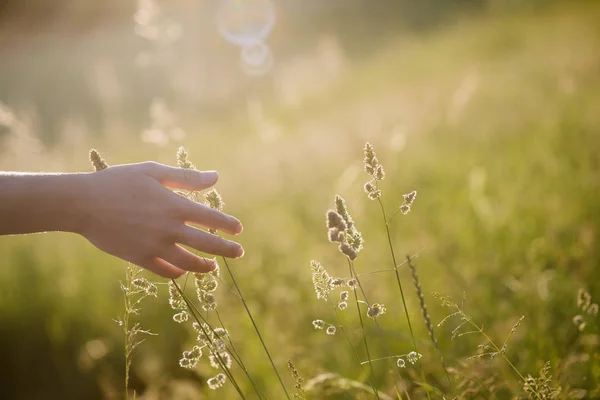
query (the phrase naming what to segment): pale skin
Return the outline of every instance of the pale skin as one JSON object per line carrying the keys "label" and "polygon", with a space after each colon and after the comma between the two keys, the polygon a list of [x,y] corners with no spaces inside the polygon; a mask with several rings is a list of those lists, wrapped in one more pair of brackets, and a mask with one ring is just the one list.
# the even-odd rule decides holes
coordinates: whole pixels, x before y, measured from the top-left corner
{"label": "pale skin", "polygon": [[187,272],[207,272],[216,268],[213,259],[201,257],[186,249],[181,244],[210,255],[237,258],[243,256],[243,249],[238,243],[209,233],[195,225],[236,235],[242,232],[242,224],[234,217],[189,200],[175,193],[167,188],[199,191],[213,186],[219,177],[215,171],[184,170],[151,162],[113,166],[101,171],[92,173],[41,174],[0,172],[0,235],[24,234],[55,231],[76,233],[84,237],[101,250],[167,278],[176,278]]}

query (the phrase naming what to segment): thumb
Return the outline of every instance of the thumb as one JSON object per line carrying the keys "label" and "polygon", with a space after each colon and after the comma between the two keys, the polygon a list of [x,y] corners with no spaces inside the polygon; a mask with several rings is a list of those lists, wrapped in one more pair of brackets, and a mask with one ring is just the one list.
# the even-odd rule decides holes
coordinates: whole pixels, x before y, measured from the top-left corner
{"label": "thumb", "polygon": [[189,169],[178,168],[164,165],[158,163],[150,162],[143,165],[145,173],[159,181],[163,185],[168,187],[186,190],[195,191],[203,190],[212,186],[218,181],[218,173],[215,171],[200,171]]}

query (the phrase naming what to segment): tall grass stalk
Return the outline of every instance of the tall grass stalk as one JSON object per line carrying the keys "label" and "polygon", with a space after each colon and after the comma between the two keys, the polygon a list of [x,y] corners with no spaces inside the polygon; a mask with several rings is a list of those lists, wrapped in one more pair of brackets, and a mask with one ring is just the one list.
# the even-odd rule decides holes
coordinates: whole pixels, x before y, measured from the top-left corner
{"label": "tall grass stalk", "polygon": [[[231,338],[228,339],[231,345],[232,356],[245,373],[259,398],[260,400],[264,397],[249,373],[246,366],[243,361],[236,348]],[[219,313],[216,309],[215,312],[221,328],[225,329],[225,328]]]}
{"label": "tall grass stalk", "polygon": [[[487,356],[494,358],[500,355],[522,381],[527,384],[527,380],[515,366],[506,355],[506,347],[509,339],[514,334],[524,318],[525,317],[521,317],[511,330],[504,341],[503,345],[499,348],[496,344],[483,329],[483,328],[476,324],[470,316],[464,312],[463,307],[455,303],[450,297],[441,295],[434,293],[435,297],[441,300],[442,306],[451,308],[456,311],[445,317],[438,325],[438,327],[453,317],[458,317],[461,322],[453,331],[453,338],[464,336],[471,334],[480,334],[486,339],[486,346],[491,347],[492,351],[490,352],[479,354],[469,357],[468,360],[473,359],[483,358]],[[466,324],[470,325],[475,330],[460,333],[459,330]],[[532,387],[530,387],[534,395],[540,400],[545,399]]]}
{"label": "tall grass stalk", "polygon": [[434,329],[427,308],[415,265],[412,261],[410,255],[406,255],[406,262],[410,270],[417,296],[419,299],[421,309],[424,321],[432,342],[440,357],[441,363],[443,369],[452,393],[454,392],[452,381],[449,375],[444,358],[435,335]]}
{"label": "tall grass stalk", "polygon": [[[126,270],[125,284],[120,284],[124,299],[124,310],[123,317],[116,320],[117,324],[122,328],[124,335],[125,370],[124,383],[125,400],[129,400],[129,385],[130,371],[133,358],[133,352],[138,345],[142,343],[144,339],[137,340],[137,336],[141,334],[150,335],[156,335],[147,330],[141,329],[139,323],[135,323],[131,326],[131,315],[138,315],[138,306],[145,297],[150,296],[157,296],[156,286],[148,281],[144,278],[137,278],[142,270],[138,267],[128,263]],[[96,149],[91,149],[89,153],[89,159],[95,172],[106,170],[109,166]],[[134,390],[134,400],[136,395]]]}
{"label": "tall grass stalk", "polygon": [[[245,299],[226,258],[222,257],[224,263],[231,279],[234,284],[237,295],[241,300],[248,315],[255,331],[270,362],[271,366],[277,377],[287,399],[291,399],[269,351]],[[221,211],[223,207],[223,203],[221,197],[217,191],[213,189],[205,195],[205,203],[212,208],[217,209]],[[179,167],[185,170],[196,169],[194,165],[188,160],[188,155],[184,148],[180,147],[177,152],[177,163]],[[198,192],[191,192],[193,193],[188,193],[194,201],[198,201]],[[212,229],[208,231],[213,234],[217,235],[217,232]]]}
{"label": "tall grass stalk", "polygon": [[[214,330],[207,320],[188,298],[175,279],[171,279],[171,281],[185,302],[188,309],[193,318],[195,319],[204,335],[209,336],[203,325],[205,323],[214,335]],[[242,399],[246,399],[235,378],[218,352],[212,352],[215,358],[231,382]],[[237,362],[236,358],[233,359]]]}
{"label": "tall grass stalk", "polygon": [[[394,268],[397,283],[401,296],[403,306],[413,345],[416,352],[419,353],[410,318],[402,285],[398,270],[396,266],[398,265],[395,254],[392,241],[389,227],[389,223],[387,219],[384,205],[380,198],[377,198],[381,211],[384,223],[390,252]],[[425,374],[422,363],[419,363],[421,378],[426,384]],[[430,392],[427,386],[425,386],[428,399],[431,400]]]}
{"label": "tall grass stalk", "polygon": [[[336,321],[336,325],[340,327],[345,337],[360,368],[362,369],[364,364],[361,360],[359,355],[348,334],[346,329],[340,322],[340,320],[336,306],[334,304],[333,308],[335,316]],[[368,379],[369,385],[372,389],[377,398],[380,399],[379,394],[372,380],[373,375],[373,371],[371,363],[369,362],[371,366],[371,374]],[[360,314],[360,309],[357,302],[359,317],[362,322],[362,317]],[[333,303],[330,298],[327,294],[327,300]],[[363,331],[363,338],[364,336],[364,329]],[[370,359],[370,355],[368,358]],[[356,292],[355,297],[356,299]]]}
{"label": "tall grass stalk", "polygon": [[268,349],[265,342],[255,321],[245,299],[237,282],[225,257],[222,257],[223,261],[230,276],[237,292],[251,321],[255,331],[269,360],[273,370],[275,373],[278,379],[282,389],[289,400],[290,398],[288,392]]}
{"label": "tall grass stalk", "polygon": [[[124,310],[123,317],[116,320],[117,324],[123,329],[124,336],[125,372],[124,383],[125,399],[129,400],[129,380],[132,361],[135,348],[142,343],[145,339],[137,339],[138,335],[156,335],[149,331],[142,329],[137,322],[132,324],[131,317],[139,312],[138,306],[145,297],[149,295],[156,296],[156,287],[143,278],[137,278],[141,269],[129,263],[126,269],[126,275],[125,284],[121,283],[124,299]],[[145,291],[133,282],[138,280],[143,283],[147,288]]]}
{"label": "tall grass stalk", "polygon": [[[349,258],[348,262],[350,273],[353,279],[355,279],[362,295],[363,296],[368,307],[371,308],[371,303],[370,303],[361,283],[355,271],[354,264]],[[377,329],[379,335],[381,339],[389,358],[391,358],[392,354],[389,345],[377,320],[376,316],[373,320]],[[402,378],[398,369],[397,366],[393,366],[399,380],[402,381]],[[373,360],[369,356],[369,364],[371,365]],[[361,327],[362,325],[362,317],[359,310],[359,314],[361,321]],[[354,287],[355,296],[356,298],[356,287]],[[398,391],[396,384],[394,384],[397,393]],[[357,299],[357,307],[359,301]]]}
{"label": "tall grass stalk", "polygon": [[[360,307],[359,300],[356,288],[356,284],[353,288],[352,287],[355,300],[357,311],[359,318],[362,334],[364,344],[368,360],[368,363],[370,368],[371,376],[374,377],[374,373],[371,356],[368,344],[367,337],[361,312]],[[351,278],[355,279],[353,271],[350,260],[348,262]],[[380,397],[377,388],[373,385],[372,387],[378,400]]]}

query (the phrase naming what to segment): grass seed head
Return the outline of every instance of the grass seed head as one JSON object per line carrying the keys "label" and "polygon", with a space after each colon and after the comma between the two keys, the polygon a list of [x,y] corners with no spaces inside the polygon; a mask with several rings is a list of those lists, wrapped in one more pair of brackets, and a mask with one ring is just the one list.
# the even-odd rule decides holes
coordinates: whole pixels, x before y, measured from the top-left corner
{"label": "grass seed head", "polygon": [[364,158],[363,162],[365,171],[375,179],[380,180],[384,179],[385,175],[383,168],[379,163],[374,150],[373,146],[367,141],[364,148]]}
{"label": "grass seed head", "polygon": [[100,171],[105,169],[108,168],[108,164],[105,161],[100,155],[98,151],[94,149],[91,149],[89,155],[90,162],[91,162],[95,172]]}
{"label": "grass seed head", "polygon": [[196,168],[193,163],[190,162],[188,158],[188,154],[184,147],[182,146],[178,148],[177,153],[177,164],[179,168],[188,169],[193,169],[195,170]]}
{"label": "grass seed head", "polygon": [[326,218],[327,228],[331,229],[334,228],[342,232],[344,232],[347,228],[347,227],[346,223],[341,215],[337,212],[333,210],[328,210],[326,214]]}
{"label": "grass seed head", "polygon": [[413,203],[416,197],[417,193],[416,191],[412,191],[412,192],[403,195],[403,199],[405,203],[409,206],[411,206]]}
{"label": "grass seed head", "polygon": [[325,326],[325,322],[322,320],[314,320],[312,323],[315,329],[319,330],[324,329]]}
{"label": "grass seed head", "polygon": [[343,232],[340,231],[336,228],[332,228],[328,230],[328,238],[330,242],[336,242],[340,243],[344,241],[345,236]]}
{"label": "grass seed head", "polygon": [[352,261],[356,259],[357,257],[357,252],[347,243],[340,243],[339,248],[340,251],[345,255]]}
{"label": "grass seed head", "polygon": [[412,364],[416,364],[416,363],[422,356],[421,354],[414,351],[411,351],[407,356],[407,360]]}
{"label": "grass seed head", "polygon": [[386,309],[383,304],[375,303],[368,307],[367,314],[367,316],[374,319],[382,315],[386,312]]}
{"label": "grass seed head", "polygon": [[222,211],[224,207],[224,203],[222,200],[222,198],[216,189],[211,190],[205,194],[205,204],[210,207],[217,210]]}
{"label": "grass seed head", "polygon": [[328,274],[326,270],[318,261],[312,260],[311,263],[312,278],[314,289],[318,299],[323,299],[327,301],[328,296],[331,291],[334,287],[332,277]]}
{"label": "grass seed head", "polygon": [[219,388],[223,387],[226,381],[226,375],[222,373],[221,373],[216,376],[207,380],[207,383],[210,389],[215,390]]}

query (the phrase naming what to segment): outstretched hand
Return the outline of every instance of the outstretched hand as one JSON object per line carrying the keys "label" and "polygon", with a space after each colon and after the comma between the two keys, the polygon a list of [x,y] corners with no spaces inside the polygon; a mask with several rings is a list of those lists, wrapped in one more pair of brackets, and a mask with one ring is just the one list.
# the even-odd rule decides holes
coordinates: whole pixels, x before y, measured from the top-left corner
{"label": "outstretched hand", "polygon": [[240,221],[233,217],[204,205],[193,202],[171,191],[167,187],[193,191],[199,191],[213,186],[219,177],[216,172],[175,168],[152,162],[114,166],[101,171],[86,175],[85,209],[84,218],[78,232],[101,250],[142,267],[164,277],[175,278],[188,271],[197,272],[207,272],[213,270],[216,266],[213,260],[197,256],[178,244],[182,244],[209,254],[235,258],[241,257],[244,252],[238,243],[222,238],[187,224],[191,223],[237,235],[243,230]]}

